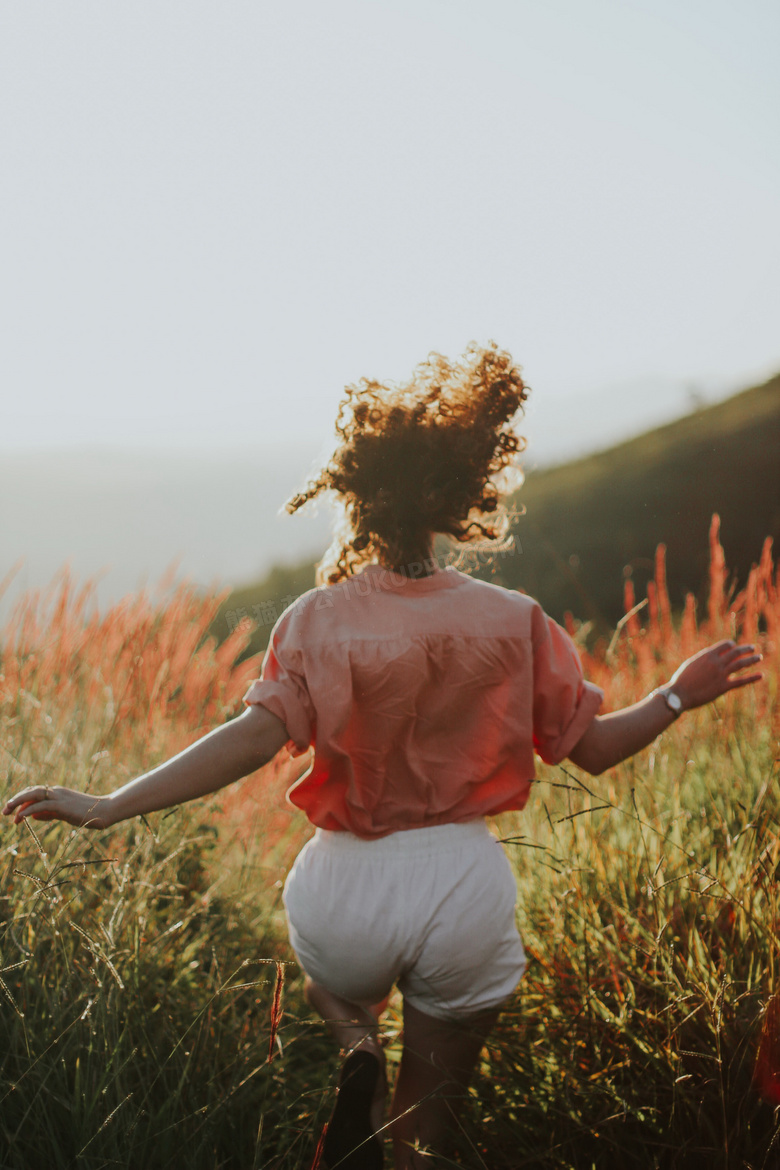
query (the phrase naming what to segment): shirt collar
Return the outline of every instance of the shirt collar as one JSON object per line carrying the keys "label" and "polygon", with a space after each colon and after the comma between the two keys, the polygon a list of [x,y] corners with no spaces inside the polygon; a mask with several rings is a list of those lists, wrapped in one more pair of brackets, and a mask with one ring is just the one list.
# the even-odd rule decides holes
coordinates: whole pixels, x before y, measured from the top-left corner
{"label": "shirt collar", "polygon": [[451,566],[441,568],[434,562],[432,571],[425,576],[416,574],[417,565],[410,565],[406,573],[391,570],[374,563],[367,565],[355,579],[367,575],[372,578],[372,587],[378,590],[390,590],[417,594],[457,586],[463,574]]}

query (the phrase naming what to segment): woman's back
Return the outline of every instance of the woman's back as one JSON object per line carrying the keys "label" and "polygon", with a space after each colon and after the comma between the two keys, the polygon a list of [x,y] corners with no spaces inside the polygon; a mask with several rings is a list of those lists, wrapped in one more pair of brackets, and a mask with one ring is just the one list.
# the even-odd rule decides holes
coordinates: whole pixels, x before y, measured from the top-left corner
{"label": "woman's back", "polygon": [[401,830],[461,822],[524,806],[534,774],[534,750],[551,763],[563,758],[599,709],[602,691],[583,680],[578,655],[568,635],[548,618],[533,599],[472,578],[450,567],[415,579],[371,565],[341,584],[312,590],[288,610],[274,629],[261,680],[251,686],[245,700],[264,705],[284,720],[299,751],[315,746],[314,766],[289,795],[316,826],[370,838]]}

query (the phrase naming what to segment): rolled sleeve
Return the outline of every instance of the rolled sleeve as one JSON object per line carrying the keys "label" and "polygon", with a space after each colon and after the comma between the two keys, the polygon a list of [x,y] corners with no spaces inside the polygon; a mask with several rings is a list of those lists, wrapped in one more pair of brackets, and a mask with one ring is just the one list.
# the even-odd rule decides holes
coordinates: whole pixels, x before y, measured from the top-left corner
{"label": "rolled sleeve", "polygon": [[301,755],[307,751],[313,740],[314,714],[310,696],[306,684],[301,653],[294,645],[294,631],[288,622],[281,619],[273,631],[263,663],[261,678],[252,683],[244,696],[243,702],[248,705],[263,705],[282,721],[295,747],[294,755]]}
{"label": "rolled sleeve", "polygon": [[567,632],[539,609],[534,615],[532,631],[534,652],[534,664],[533,741],[535,750],[545,763],[556,764],[565,759],[585,732],[600,708],[603,698],[603,690],[585,680],[577,649]]}

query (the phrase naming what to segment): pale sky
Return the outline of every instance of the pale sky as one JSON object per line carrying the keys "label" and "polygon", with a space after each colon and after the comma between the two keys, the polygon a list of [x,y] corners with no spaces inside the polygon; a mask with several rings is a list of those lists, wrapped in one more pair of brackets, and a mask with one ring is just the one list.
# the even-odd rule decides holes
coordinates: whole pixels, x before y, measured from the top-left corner
{"label": "pale sky", "polygon": [[780,368],[780,278],[778,126],[780,7],[768,0],[430,0],[291,0],[164,0],[5,0],[0,5],[0,196],[5,237],[0,254],[3,412],[0,448],[65,447],[79,443],[238,447],[329,436],[343,385],[362,376],[401,379],[433,348],[454,356],[470,341],[494,339],[523,365],[537,401],[566,400],[623,384],[638,397],[653,379],[737,389]]}

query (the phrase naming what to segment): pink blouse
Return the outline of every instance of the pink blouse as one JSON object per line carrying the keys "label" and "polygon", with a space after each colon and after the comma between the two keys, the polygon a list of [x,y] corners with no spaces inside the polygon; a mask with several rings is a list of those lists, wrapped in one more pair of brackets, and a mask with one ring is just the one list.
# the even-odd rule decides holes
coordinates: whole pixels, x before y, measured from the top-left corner
{"label": "pink blouse", "polygon": [[314,825],[330,830],[346,830],[364,839],[377,838],[395,831],[470,820],[525,806],[535,773],[534,750],[547,764],[562,761],[579,740],[600,708],[603,691],[584,680],[579,655],[570,637],[531,597],[471,578],[450,566],[414,580],[372,564],[344,583],[312,589],[286,610],[273,629],[260,678],[249,687],[244,703],[263,705],[285,722],[297,756],[314,746],[314,764],[287,794]]}

